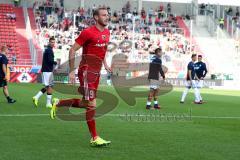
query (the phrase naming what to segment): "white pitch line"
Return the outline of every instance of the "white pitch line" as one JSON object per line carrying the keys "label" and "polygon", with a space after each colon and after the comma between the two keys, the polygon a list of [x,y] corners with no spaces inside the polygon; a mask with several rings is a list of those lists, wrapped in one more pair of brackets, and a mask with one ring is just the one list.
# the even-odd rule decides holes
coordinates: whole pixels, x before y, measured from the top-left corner
{"label": "white pitch line", "polygon": [[37,116],[35,117],[46,116],[51,116],[48,114],[0,114],[0,117],[34,117]]}
{"label": "white pitch line", "polygon": [[[39,117],[50,116],[49,114],[0,114],[0,117]],[[185,118],[191,118],[208,119],[240,119],[240,117],[232,117],[218,116],[220,117],[214,116],[185,116]],[[136,117],[138,116],[142,117],[146,116],[150,116],[150,114],[143,115],[134,113],[128,113],[127,116],[124,112],[123,114],[107,114],[103,116],[109,117],[113,117],[128,116]],[[165,116],[171,118],[171,117],[175,117],[177,116],[164,115],[164,114],[163,112],[162,116]],[[70,115],[68,114],[59,114],[62,115]],[[152,114],[153,117],[156,114]],[[72,114],[75,115],[77,116],[77,114]],[[158,115],[157,113],[156,115]],[[158,114],[160,115],[162,114]]]}

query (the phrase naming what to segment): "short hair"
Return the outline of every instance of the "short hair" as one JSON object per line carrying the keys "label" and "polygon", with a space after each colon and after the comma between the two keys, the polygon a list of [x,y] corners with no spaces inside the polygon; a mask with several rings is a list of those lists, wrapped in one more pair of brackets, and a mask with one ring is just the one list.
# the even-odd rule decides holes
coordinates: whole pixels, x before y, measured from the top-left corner
{"label": "short hair", "polygon": [[4,52],[9,48],[5,45],[3,45],[1,48],[1,52]]}
{"label": "short hair", "polygon": [[160,47],[158,48],[156,48],[154,52],[156,55],[157,53],[162,51],[162,48]]}
{"label": "short hair", "polygon": [[50,36],[49,42],[54,40],[55,42],[55,38],[52,36],[51,38]]}
{"label": "short hair", "polygon": [[199,55],[197,56],[202,58],[204,56],[201,55]]}
{"label": "short hair", "polygon": [[193,58],[197,56],[197,54],[192,54],[191,58]]}
{"label": "short hair", "polygon": [[93,13],[93,17],[96,16],[98,16],[101,9],[102,10],[107,10],[107,8],[105,7],[100,7],[96,9],[95,9]]}

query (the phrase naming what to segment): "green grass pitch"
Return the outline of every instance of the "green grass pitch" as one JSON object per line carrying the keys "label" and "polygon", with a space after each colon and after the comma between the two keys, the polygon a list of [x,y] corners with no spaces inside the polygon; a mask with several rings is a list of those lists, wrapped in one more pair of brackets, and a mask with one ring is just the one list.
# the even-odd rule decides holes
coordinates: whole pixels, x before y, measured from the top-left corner
{"label": "green grass pitch", "polygon": [[[139,98],[136,105],[130,107],[119,97],[119,103],[117,108],[103,117],[97,119],[97,129],[101,137],[112,141],[111,146],[103,148],[92,148],[89,144],[90,136],[85,122],[68,122],[57,119],[51,121],[48,115],[49,110],[45,108],[45,96],[41,98],[40,103],[38,108],[34,108],[32,104],[32,97],[41,88],[41,84],[10,84],[9,86],[12,96],[17,99],[17,103],[13,105],[6,104],[3,94],[0,94],[0,160],[87,160],[166,160],[239,160],[240,154],[240,91],[223,91],[207,89],[202,89],[202,95],[208,103],[201,105],[196,105],[192,104],[193,94],[190,92],[185,105],[179,104],[179,100],[183,89],[175,89],[171,92],[158,98],[163,108],[159,111],[151,110],[149,111],[145,110],[145,104],[146,98]],[[171,119],[144,119],[151,114],[158,115],[191,114],[191,119],[179,120]],[[129,115],[141,114],[142,119],[135,118],[131,119],[123,118],[126,113]],[[65,98],[75,97],[54,92],[54,97]],[[100,87],[101,90],[116,93],[112,87]],[[79,112],[76,109],[72,112]]]}

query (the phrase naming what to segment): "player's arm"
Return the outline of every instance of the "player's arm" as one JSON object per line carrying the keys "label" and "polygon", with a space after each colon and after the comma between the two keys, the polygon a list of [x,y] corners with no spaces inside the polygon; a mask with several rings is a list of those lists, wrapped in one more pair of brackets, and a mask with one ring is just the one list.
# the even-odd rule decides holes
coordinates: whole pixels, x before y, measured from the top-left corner
{"label": "player's arm", "polygon": [[77,43],[75,42],[73,46],[71,48],[69,52],[69,78],[71,83],[75,83],[75,67],[74,69],[75,65],[74,67],[75,61],[75,55],[76,51],[77,51],[82,47]]}
{"label": "player's arm", "polygon": [[8,61],[6,57],[3,57],[2,62],[2,70],[4,74],[5,75],[4,80],[7,80],[7,69]]}
{"label": "player's arm", "polygon": [[107,72],[111,73],[112,71],[111,67],[109,65],[108,67],[107,61],[105,56],[103,63],[104,66]]}
{"label": "player's arm", "polygon": [[[187,67],[188,71],[187,70],[189,77],[190,81],[194,80],[191,78],[193,78],[192,75],[192,69],[193,69],[190,64],[190,62]],[[194,76],[195,76],[195,75],[194,74]]]}
{"label": "player's arm", "polygon": [[198,80],[198,82],[201,78],[200,76],[200,79],[196,73],[195,71],[194,79]]}
{"label": "player's arm", "polygon": [[204,66],[204,73],[203,78],[205,78],[208,72],[206,65],[205,63]]}
{"label": "player's arm", "polygon": [[192,70],[190,69],[189,68],[188,73],[190,81],[192,81]]}
{"label": "player's arm", "polygon": [[162,65],[160,65],[160,73],[163,79],[165,80],[165,74],[163,70]]}
{"label": "player's arm", "polygon": [[4,74],[5,75],[4,80],[7,80],[7,65],[6,64],[2,64],[2,70]]}
{"label": "player's arm", "polygon": [[74,70],[75,68],[74,69],[75,59],[75,55],[76,51],[77,51],[82,47],[77,43],[75,42],[73,46],[71,48],[69,52],[69,64],[70,72]]}
{"label": "player's arm", "polygon": [[160,66],[159,70],[161,75],[164,80],[165,80],[165,74],[162,67],[162,61],[161,60],[157,63],[159,63],[159,68]]}
{"label": "player's arm", "polygon": [[51,66],[52,65],[57,65],[57,63],[58,62],[54,61],[54,56],[52,51],[48,50],[49,53],[47,53],[48,58],[47,56],[48,62]]}
{"label": "player's arm", "polygon": [[89,37],[89,33],[85,30],[83,30],[80,34],[78,38],[75,41],[75,42],[71,48],[69,52],[69,77],[70,83],[75,83],[75,57],[76,51],[78,51],[81,47],[82,46],[88,41]]}

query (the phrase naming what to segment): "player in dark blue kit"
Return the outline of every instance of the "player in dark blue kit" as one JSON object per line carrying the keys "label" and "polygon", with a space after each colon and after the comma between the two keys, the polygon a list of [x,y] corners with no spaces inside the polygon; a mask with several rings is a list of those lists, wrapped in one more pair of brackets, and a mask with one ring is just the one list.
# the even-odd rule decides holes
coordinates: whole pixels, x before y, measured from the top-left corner
{"label": "player in dark blue kit", "polygon": [[10,99],[7,83],[8,80],[7,75],[8,64],[8,60],[6,56],[6,55],[8,51],[8,48],[6,46],[2,46],[4,47],[1,47],[0,58],[0,88],[3,88],[3,92],[9,104],[10,103],[14,103],[17,101],[15,100],[11,98]]}
{"label": "player in dark blue kit", "polygon": [[53,73],[54,69],[57,64],[58,63],[54,61],[54,55],[53,48],[55,44],[55,40],[54,37],[51,37],[49,40],[49,44],[45,50],[43,55],[42,70],[41,68],[42,74],[42,83],[43,83],[45,87],[40,90],[33,98],[33,102],[36,107],[38,106],[38,101],[41,96],[46,92],[47,92],[47,102],[46,107],[48,108],[52,108],[52,90],[54,78],[53,77]]}
{"label": "player in dark blue kit", "polygon": [[192,58],[192,59],[191,63],[190,61],[187,67],[187,73],[186,84],[186,88],[183,93],[182,96],[180,103],[184,103],[185,99],[185,98],[187,95],[190,89],[193,88],[194,90],[195,99],[194,103],[197,104],[201,104],[199,97],[199,91],[197,87],[197,83],[199,79],[198,78],[196,75],[195,67],[195,63],[197,59],[197,55],[195,54],[193,54],[191,58]]}
{"label": "player in dark blue kit", "polygon": [[203,62],[202,61],[202,55],[198,55],[198,61],[199,62],[195,63],[195,67],[196,75],[199,80],[197,82],[197,87],[199,90],[199,96],[200,102],[203,102],[202,97],[200,93],[200,90],[203,86],[203,81],[206,76],[208,71],[207,70],[206,64]]}
{"label": "player in dark blue kit", "polygon": [[163,53],[161,48],[157,48],[155,51],[155,54],[151,59],[149,70],[149,73],[148,78],[150,82],[150,91],[148,97],[147,106],[146,104],[146,109],[151,109],[151,102],[153,98],[154,100],[154,108],[156,109],[160,109],[160,105],[158,103],[158,95],[160,84],[160,78],[159,73],[160,73],[164,81],[165,79],[165,74],[163,70],[161,57]]}

